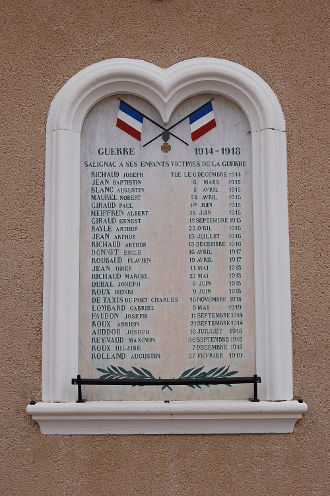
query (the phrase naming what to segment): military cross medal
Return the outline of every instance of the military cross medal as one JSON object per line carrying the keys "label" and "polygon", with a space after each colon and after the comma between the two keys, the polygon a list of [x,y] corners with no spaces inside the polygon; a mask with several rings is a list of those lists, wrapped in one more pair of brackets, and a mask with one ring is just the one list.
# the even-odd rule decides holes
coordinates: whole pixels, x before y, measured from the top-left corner
{"label": "military cross medal", "polygon": [[161,146],[161,151],[165,152],[166,153],[170,151],[171,149],[171,147],[169,143],[168,144],[169,136],[169,131],[164,131],[162,134],[162,138],[164,142],[163,143]]}

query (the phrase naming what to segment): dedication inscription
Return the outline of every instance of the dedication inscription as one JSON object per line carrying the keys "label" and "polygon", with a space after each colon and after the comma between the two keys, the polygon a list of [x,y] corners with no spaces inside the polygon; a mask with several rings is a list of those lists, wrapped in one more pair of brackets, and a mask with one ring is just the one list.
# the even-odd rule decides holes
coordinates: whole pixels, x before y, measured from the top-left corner
{"label": "dedication inscription", "polygon": [[[251,376],[255,373],[255,326],[254,305],[251,136],[247,119],[238,106],[223,96],[203,94],[180,103],[167,124],[163,123],[156,110],[145,100],[129,95],[118,95],[102,100],[88,113],[83,126],[81,152],[79,372],[83,377],[98,378],[155,378]],[[104,386],[84,387],[84,394],[88,400],[107,399],[124,400],[245,399],[251,397],[252,385],[212,386],[208,387],[168,386],[158,387]]]}

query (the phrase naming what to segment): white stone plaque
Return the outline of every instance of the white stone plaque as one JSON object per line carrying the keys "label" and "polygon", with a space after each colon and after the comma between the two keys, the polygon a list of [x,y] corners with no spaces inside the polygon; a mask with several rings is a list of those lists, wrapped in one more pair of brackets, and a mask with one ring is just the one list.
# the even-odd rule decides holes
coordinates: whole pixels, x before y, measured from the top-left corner
{"label": "white stone plaque", "polygon": [[[251,376],[256,373],[255,351],[251,134],[248,120],[240,108],[230,100],[219,95],[201,94],[185,101],[177,107],[168,123],[164,123],[152,105],[140,98],[125,94],[108,97],[95,105],[86,116],[82,132],[81,145],[79,342],[79,372],[83,378],[177,378],[228,377]],[[252,395],[252,384],[231,385],[193,386],[84,386],[84,396],[89,400],[136,400],[247,399]]]}
{"label": "white stone plaque", "polygon": [[[283,112],[275,94],[262,78],[245,67],[229,61],[210,58],[197,58],[183,61],[165,69],[137,59],[109,59],[87,67],[72,77],[55,96],[50,108],[47,123],[46,160],[42,386],[42,401],[26,408],[45,434],[159,434],[266,433],[291,432],[308,405],[293,400],[286,154],[286,133]],[[77,403],[77,386],[71,382],[79,373],[83,379],[184,378],[203,379],[213,377],[232,379],[256,374],[261,377],[257,404],[246,400],[252,396],[252,384],[183,386],[82,386],[82,396],[88,400],[115,400]]]}

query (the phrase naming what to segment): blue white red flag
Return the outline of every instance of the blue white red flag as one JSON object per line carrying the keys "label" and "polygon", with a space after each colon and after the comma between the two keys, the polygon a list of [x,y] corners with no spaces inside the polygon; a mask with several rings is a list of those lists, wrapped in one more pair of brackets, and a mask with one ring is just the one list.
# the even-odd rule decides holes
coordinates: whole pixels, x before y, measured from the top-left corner
{"label": "blue white red flag", "polygon": [[189,120],[191,131],[191,137],[192,141],[194,141],[202,136],[208,132],[212,129],[216,127],[216,123],[214,114],[213,109],[212,102],[210,101],[198,109],[189,116]]}
{"label": "blue white red flag", "polygon": [[143,119],[143,115],[135,109],[129,105],[122,101],[120,101],[119,111],[117,118],[116,126],[136,139],[141,141],[141,136]]}

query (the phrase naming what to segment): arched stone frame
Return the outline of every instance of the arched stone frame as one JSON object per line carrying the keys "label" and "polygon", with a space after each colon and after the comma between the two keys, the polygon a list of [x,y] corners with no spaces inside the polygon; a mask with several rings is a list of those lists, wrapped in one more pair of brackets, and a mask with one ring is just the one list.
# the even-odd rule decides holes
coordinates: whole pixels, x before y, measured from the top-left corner
{"label": "arched stone frame", "polygon": [[[165,70],[144,61],[128,59],[112,59],[94,64],[79,72],[66,83],[53,100],[47,122],[44,281],[42,401],[27,410],[38,420],[44,432],[197,432],[287,432],[292,430],[295,422],[306,409],[306,405],[293,401],[290,291],[285,122],[279,102],[269,86],[256,74],[243,66],[229,61],[209,58],[198,58],[183,61]],[[169,121],[172,111],[184,100],[198,93],[214,93],[223,95],[238,104],[248,118],[251,128],[252,147],[255,295],[256,333],[256,372],[262,379],[258,395],[263,401],[255,404],[242,401],[189,401],[166,404],[159,402],[91,402],[87,404],[76,404],[76,387],[71,386],[71,378],[77,375],[78,364],[79,241],[80,159],[80,134],[86,114],[99,100],[117,93],[129,93],[145,99],[157,109],[165,123]]]}

